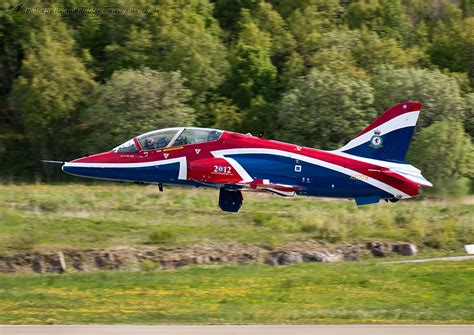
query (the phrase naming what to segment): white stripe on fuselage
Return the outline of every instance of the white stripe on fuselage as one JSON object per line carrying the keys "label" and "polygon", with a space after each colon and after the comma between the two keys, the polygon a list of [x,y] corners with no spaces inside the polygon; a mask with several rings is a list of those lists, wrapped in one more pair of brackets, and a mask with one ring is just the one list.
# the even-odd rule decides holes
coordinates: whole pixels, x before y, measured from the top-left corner
{"label": "white stripe on fuselage", "polygon": [[242,178],[242,182],[247,183],[251,182],[254,180],[253,179],[247,172],[237,161],[232,158],[228,157],[220,157],[226,160],[238,173]]}
{"label": "white stripe on fuselage", "polygon": [[219,150],[211,152],[215,157],[221,157],[223,158],[228,155],[255,154],[266,154],[287,157],[313,164],[351,176],[352,175],[363,175],[368,178],[364,182],[380,189],[397,197],[410,198],[411,196],[391,186],[369,176],[353,170],[321,160],[290,152],[274,149],[252,148],[243,148],[239,149],[229,149]]}
{"label": "white stripe on fuselage", "polygon": [[391,119],[370,131],[367,132],[355,138],[341,148],[334,151],[335,152],[346,151],[370,141],[373,135],[375,130],[379,130],[382,136],[399,129],[407,127],[415,127],[420,111],[414,111],[412,112],[408,112]]}
{"label": "white stripe on fuselage", "polygon": [[71,162],[66,162],[63,167],[72,167],[95,168],[135,168],[157,166],[162,165],[166,165],[175,163],[179,163],[179,168],[178,179],[183,180],[187,180],[187,161],[186,156],[182,156],[184,157],[173,158],[157,161],[146,162],[138,163],[93,163]]}
{"label": "white stripe on fuselage", "polygon": [[387,168],[394,172],[395,172],[416,183],[418,183],[424,186],[432,186],[432,183],[431,183],[423,177],[420,170],[412,165],[408,164],[390,162],[362,157],[349,154],[344,152],[330,151],[330,153],[340,156],[358,161],[380,166]]}

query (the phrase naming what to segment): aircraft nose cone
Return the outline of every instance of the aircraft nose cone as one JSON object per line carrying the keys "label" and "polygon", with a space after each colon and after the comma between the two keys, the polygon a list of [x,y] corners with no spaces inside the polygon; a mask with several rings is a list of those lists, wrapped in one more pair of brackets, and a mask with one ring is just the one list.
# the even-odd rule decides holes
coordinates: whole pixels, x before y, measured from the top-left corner
{"label": "aircraft nose cone", "polygon": [[89,177],[94,178],[98,177],[97,173],[101,170],[101,164],[106,163],[110,163],[114,157],[111,152],[102,153],[93,155],[79,158],[65,163],[62,167],[62,171],[69,174],[84,177]]}

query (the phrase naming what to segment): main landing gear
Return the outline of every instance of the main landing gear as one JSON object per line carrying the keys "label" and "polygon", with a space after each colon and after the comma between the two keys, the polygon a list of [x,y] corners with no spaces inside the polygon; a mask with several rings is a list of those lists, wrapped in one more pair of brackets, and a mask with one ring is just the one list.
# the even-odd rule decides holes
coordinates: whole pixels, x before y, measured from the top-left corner
{"label": "main landing gear", "polygon": [[222,211],[231,212],[238,212],[243,202],[243,197],[241,191],[237,190],[229,190],[222,188],[220,189],[219,198],[219,207],[220,207]]}

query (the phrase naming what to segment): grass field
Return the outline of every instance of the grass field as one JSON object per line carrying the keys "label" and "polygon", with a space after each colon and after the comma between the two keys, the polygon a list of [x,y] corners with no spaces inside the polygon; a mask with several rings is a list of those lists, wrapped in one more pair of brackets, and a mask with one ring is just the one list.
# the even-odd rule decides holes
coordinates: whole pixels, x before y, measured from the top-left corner
{"label": "grass field", "polygon": [[[127,324],[179,323],[474,323],[474,261],[403,264],[381,264],[379,260],[365,260],[353,263],[323,264],[305,264],[282,267],[258,266],[204,266],[168,271],[126,273],[122,272],[10,275],[0,275],[0,324],[15,324],[122,323]],[[205,243],[245,243],[263,246],[275,246],[315,239],[336,243],[370,240],[410,241],[422,248],[421,255],[461,253],[463,244],[474,241],[474,206],[470,200],[430,201],[408,201],[357,208],[353,202],[300,198],[289,199],[266,195],[246,194],[243,210],[238,214],[222,213],[217,205],[217,192],[213,190],[166,188],[162,194],[155,187],[117,184],[65,184],[61,185],[0,185],[0,256],[20,252],[128,246],[182,246]]]}
{"label": "grass field", "polygon": [[62,248],[99,248],[116,246],[165,245],[186,245],[210,242],[226,243],[231,242],[248,243],[264,246],[275,246],[287,243],[315,239],[338,243],[365,240],[396,240],[413,242],[426,250],[443,254],[461,251],[463,244],[474,241],[474,205],[461,201],[401,201],[395,204],[386,203],[358,208],[353,202],[344,200],[331,201],[303,197],[289,198],[267,195],[246,193],[242,210],[238,214],[221,212],[217,205],[217,190],[181,188],[165,188],[165,192],[159,193],[156,187],[118,184],[103,185],[65,184],[59,185],[0,185],[0,254],[10,254],[14,252],[56,250]]}
{"label": "grass field", "polygon": [[331,264],[311,263],[284,267],[252,266],[224,266],[187,268],[175,271],[130,273],[108,272],[89,274],[41,275],[0,275],[0,324],[70,324],[75,323],[130,324],[185,323],[419,323],[474,323],[474,261],[443,262],[406,264],[385,264],[365,261],[354,263],[337,263]]}

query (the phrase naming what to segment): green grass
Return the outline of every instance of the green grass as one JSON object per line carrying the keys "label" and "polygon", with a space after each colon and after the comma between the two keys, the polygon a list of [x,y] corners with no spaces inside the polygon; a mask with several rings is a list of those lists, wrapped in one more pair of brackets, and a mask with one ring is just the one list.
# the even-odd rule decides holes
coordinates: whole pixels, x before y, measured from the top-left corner
{"label": "green grass", "polygon": [[231,323],[429,323],[474,323],[474,261],[442,262],[406,264],[385,264],[365,261],[354,263],[318,264],[303,264],[284,267],[255,266],[239,266],[192,267],[175,271],[127,273],[119,272],[108,272],[88,274],[40,275],[0,275],[0,324],[83,324],[90,323],[113,324],[204,323],[218,324]]}
{"label": "green grass", "polygon": [[235,242],[271,246],[314,239],[340,243],[364,240],[396,240],[413,242],[431,252],[446,254],[461,251],[463,244],[474,241],[474,204],[464,201],[401,201],[395,204],[386,203],[358,208],[353,202],[344,200],[332,201],[301,197],[289,198],[260,194],[244,193],[244,206],[238,214],[221,212],[217,205],[218,192],[214,190],[189,188],[165,188],[165,192],[159,193],[156,187],[118,184],[85,185],[81,184],[60,185],[0,185],[0,254],[9,254],[13,252],[56,250],[62,248],[103,248],[117,246],[161,245],[178,246],[210,242],[215,243]]}
{"label": "green grass", "polygon": [[[133,323],[140,324],[165,323],[474,323],[474,261],[403,264],[382,264],[373,260],[351,263],[327,264],[304,264],[285,267],[257,266],[233,266],[193,267],[172,271],[126,273],[122,272],[10,275],[0,275],[0,323],[11,324]],[[422,248],[422,255],[460,253],[463,244],[474,241],[474,206],[471,199],[444,201],[408,201],[357,208],[353,202],[324,200],[298,197],[290,199],[258,194],[245,194],[244,206],[239,214],[224,213],[217,207],[217,190],[166,188],[163,194],[154,187],[114,184],[89,185],[79,184],[60,185],[0,185],[0,254],[63,249],[102,248],[121,246],[181,246],[205,243],[248,243],[263,246],[275,246],[315,239],[338,243],[366,240],[397,240],[415,243]]]}

